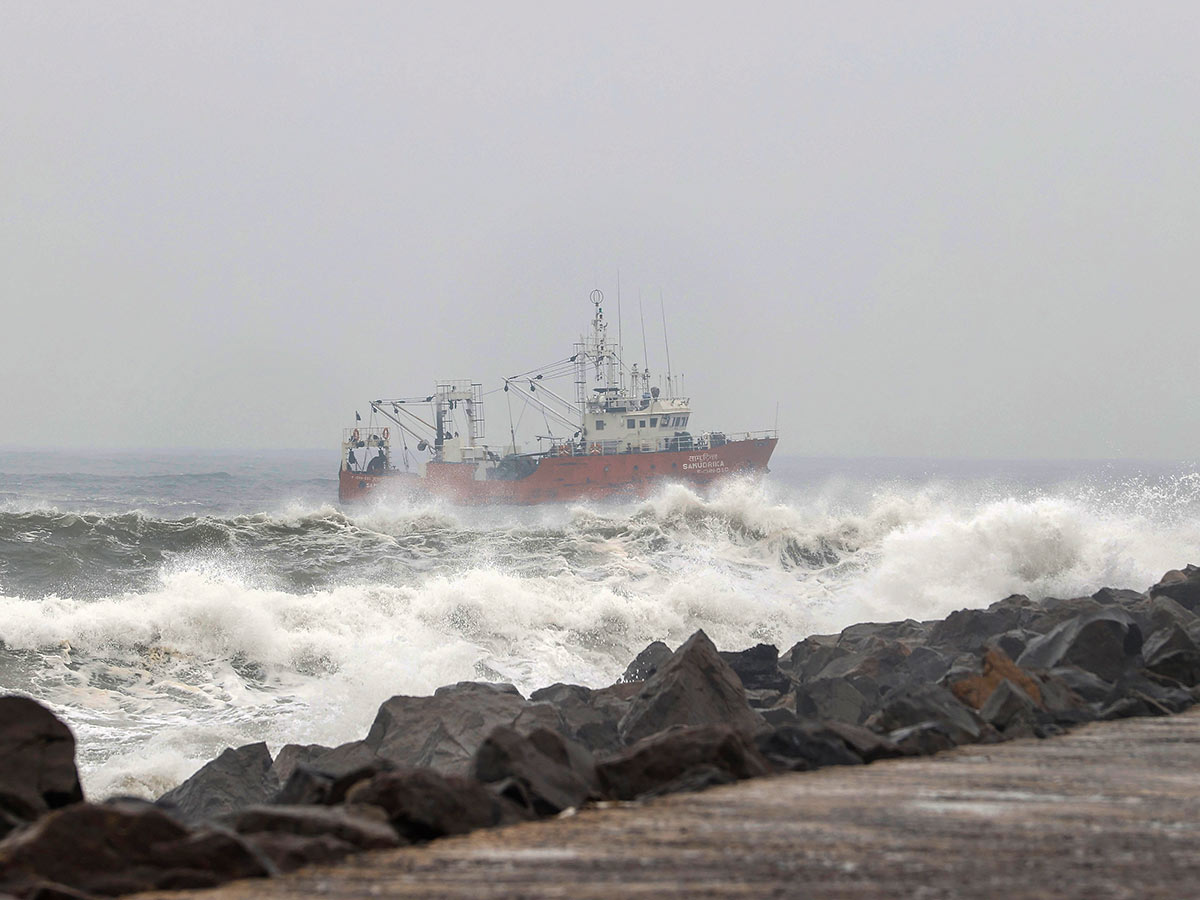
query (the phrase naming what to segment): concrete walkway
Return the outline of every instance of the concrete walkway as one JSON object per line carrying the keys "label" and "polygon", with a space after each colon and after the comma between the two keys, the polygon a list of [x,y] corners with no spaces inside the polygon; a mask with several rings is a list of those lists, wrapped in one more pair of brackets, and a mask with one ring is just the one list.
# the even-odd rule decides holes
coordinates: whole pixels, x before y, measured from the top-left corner
{"label": "concrete walkway", "polygon": [[974,897],[1178,898],[1200,896],[1200,715],[1199,711],[1175,717],[1094,724],[1062,737],[965,748],[935,757],[774,777],[636,805],[587,810],[573,816],[438,841],[426,846],[363,854],[337,866],[307,869],[273,881],[244,881],[206,892],[144,895],[166,898],[410,898],[661,898],[672,897],[951,898]]}

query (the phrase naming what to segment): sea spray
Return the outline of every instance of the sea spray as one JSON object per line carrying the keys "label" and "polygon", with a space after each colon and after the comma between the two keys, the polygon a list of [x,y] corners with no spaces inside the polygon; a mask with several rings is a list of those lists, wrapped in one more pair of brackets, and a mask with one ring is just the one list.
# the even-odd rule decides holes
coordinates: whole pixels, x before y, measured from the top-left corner
{"label": "sea spray", "polygon": [[[0,686],[48,701],[77,730],[86,788],[93,794],[159,794],[225,747],[255,740],[337,743],[363,735],[381,701],[396,693],[421,694],[462,679],[509,680],[525,692],[558,681],[605,685],[652,639],[676,644],[701,627],[722,647],[733,649],[767,641],[784,649],[807,634],[835,631],[856,621],[939,617],[956,608],[986,605],[1009,594],[1080,595],[1106,585],[1145,588],[1167,569],[1195,559],[1200,542],[1200,482],[1187,467],[1147,473],[1096,468],[1067,476],[1031,471],[928,473],[841,463],[837,472],[784,470],[762,481],[731,481],[706,494],[673,484],[638,502],[511,508],[460,508],[434,502],[337,509],[304,479],[280,485],[274,502],[258,504],[274,482],[243,482],[244,473],[150,484],[139,476],[126,486],[133,499],[158,486],[169,496],[112,512],[122,490],[119,478],[102,483],[103,504],[84,497],[54,507],[17,495],[0,512]],[[230,497],[245,486],[246,507],[232,509]],[[197,510],[173,513],[185,493]],[[86,478],[63,486],[85,495]]]}

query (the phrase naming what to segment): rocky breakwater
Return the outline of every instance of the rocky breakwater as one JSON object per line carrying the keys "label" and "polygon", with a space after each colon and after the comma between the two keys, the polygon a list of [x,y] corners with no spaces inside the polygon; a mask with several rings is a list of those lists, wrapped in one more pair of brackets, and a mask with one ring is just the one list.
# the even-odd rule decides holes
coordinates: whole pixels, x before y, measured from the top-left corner
{"label": "rocky breakwater", "polygon": [[1008,597],[983,610],[961,610],[940,621],[854,625],[838,635],[812,635],[781,654],[772,645],[721,653],[701,631],[675,650],[654,643],[634,660],[622,681],[601,690],[558,683],[523,698],[512,686],[467,682],[439,689],[432,697],[394,697],[383,704],[365,738],[337,747],[287,745],[273,757],[263,743],[229,749],[156,802],[117,798],[94,804],[84,800],[74,764],[74,739],[65,725],[32,699],[0,697],[0,892],[27,898],[87,898],[154,889],[210,886],[234,878],[271,875],[367,849],[391,847],[546,816],[599,801],[632,801],[775,773],[933,753],[962,744],[1049,736],[1088,720],[1165,715],[1189,707],[1200,695],[1200,569],[1191,566],[1168,574],[1145,593],[1110,589],[1071,599]]}

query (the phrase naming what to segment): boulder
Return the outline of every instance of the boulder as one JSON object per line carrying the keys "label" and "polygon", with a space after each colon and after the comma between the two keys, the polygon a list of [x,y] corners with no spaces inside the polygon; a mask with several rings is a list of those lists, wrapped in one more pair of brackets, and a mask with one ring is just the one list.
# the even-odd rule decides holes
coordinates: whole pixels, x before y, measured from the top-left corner
{"label": "boulder", "polygon": [[381,773],[354,786],[347,795],[347,802],[381,807],[387,815],[390,823],[400,837],[410,841],[423,841],[520,820],[523,816],[511,805],[494,796],[478,781],[460,776],[443,774],[428,768],[400,769]]}
{"label": "boulder", "polygon": [[373,806],[349,805],[335,807],[325,806],[272,806],[251,807],[235,813],[226,819],[226,823],[240,835],[272,833],[309,837],[329,836],[356,849],[362,850],[395,847],[401,843],[396,833],[390,826],[385,811]]}
{"label": "boulder", "polygon": [[[769,764],[750,740],[739,730],[726,725],[703,725],[699,726],[680,726],[645,738],[619,754],[597,763],[597,772],[603,794],[616,799],[629,800],[657,791],[672,783],[685,785],[692,770],[717,769],[736,780],[766,775],[770,770]],[[712,772],[705,774],[706,781]]]}
{"label": "boulder", "polygon": [[781,671],[778,664],[778,649],[772,644],[759,644],[746,650],[738,651],[721,651],[720,656],[739,677],[747,691],[786,691],[790,685],[790,678]]}
{"label": "boulder", "polygon": [[640,690],[641,682],[617,684],[607,688],[597,690],[577,685],[557,684],[536,691],[529,697],[532,702],[551,704],[558,712],[564,724],[564,733],[570,738],[595,752],[607,752],[622,746],[617,724],[628,709],[630,698]]}
{"label": "boulder", "polygon": [[187,821],[196,822],[221,817],[237,809],[264,803],[278,790],[278,785],[270,775],[272,759],[266,744],[260,742],[236,748],[228,748],[216,759],[208,763],[180,785],[160,797],[157,802],[161,806],[175,811]]}
{"label": "boulder", "polygon": [[953,612],[943,620],[935,623],[930,632],[929,642],[932,647],[946,648],[956,652],[977,653],[991,640],[1006,632],[1017,629],[1021,626],[1025,609],[1014,603],[1001,603],[985,610],[975,609],[964,609]]}
{"label": "boulder", "polygon": [[1114,688],[1113,683],[1102,678],[1092,672],[1087,671],[1075,666],[1061,666],[1050,670],[1046,675],[1051,677],[1063,684],[1074,694],[1081,698],[1084,702],[1092,704],[1106,702],[1113,692]]}
{"label": "boulder", "polygon": [[374,757],[356,768],[334,767],[329,771],[319,769],[315,766],[299,765],[293,771],[287,782],[272,801],[276,804],[293,805],[334,805],[344,802],[347,793],[353,786],[382,772],[395,768],[394,764],[380,757]]}
{"label": "boulder", "polygon": [[1159,582],[1148,590],[1151,597],[1168,597],[1191,612],[1200,614],[1200,567],[1189,565],[1182,570],[1172,570],[1166,573]]}
{"label": "boulder", "polygon": [[915,689],[903,691],[890,695],[884,707],[868,719],[867,724],[872,730],[890,732],[928,722],[934,723],[956,744],[978,741],[983,734],[983,725],[973,711],[963,704],[948,690],[938,685],[928,685]]}
{"label": "boulder", "polygon": [[909,619],[901,621],[885,623],[861,623],[849,626],[840,633],[837,640],[837,646],[853,651],[871,649],[882,644],[903,643],[909,645],[927,642],[932,624]]}
{"label": "boulder", "polygon": [[793,646],[780,661],[780,668],[789,671],[793,682],[804,683],[818,676],[822,669],[838,658],[848,655],[850,650],[836,645],[836,637],[821,636],[807,638]]}
{"label": "boulder", "polygon": [[1012,726],[1023,726],[1031,730],[1036,723],[1040,705],[1020,686],[1005,677],[991,693],[979,712],[980,718],[1001,731],[1006,731]]}
{"label": "boulder", "polygon": [[749,707],[742,681],[723,659],[703,631],[698,631],[675,652],[642,687],[618,725],[621,738],[628,745],[676,725],[693,726],[719,724],[750,734],[765,726],[761,716]]}
{"label": "boulder", "polygon": [[1090,597],[1081,597],[1077,598],[1044,598],[1038,611],[1027,623],[1026,628],[1040,635],[1044,635],[1066,621],[1073,618],[1102,612],[1106,609],[1112,609]]}
{"label": "boulder", "polygon": [[472,776],[483,783],[495,783],[510,779],[520,785],[520,792],[508,798],[526,806],[532,814],[541,816],[554,815],[568,808],[580,806],[597,793],[595,766],[590,753],[583,747],[568,741],[555,731],[537,730],[524,737],[512,728],[501,727],[494,730],[476,751],[472,766]]}
{"label": "boulder", "polygon": [[1182,628],[1173,624],[1154,633],[1146,642],[1142,650],[1146,669],[1153,673],[1173,680],[1189,687],[1200,684],[1200,648]]}
{"label": "boulder", "polygon": [[48,811],[82,801],[83,795],[74,761],[75,743],[71,730],[46,707],[27,697],[10,695],[0,697],[0,837],[21,821],[30,821]]}
{"label": "boulder", "polygon": [[1040,707],[1042,702],[1040,685],[1027,673],[1020,668],[1000,649],[995,648],[985,651],[982,661],[982,674],[954,681],[949,686],[955,697],[973,709],[981,710],[991,695],[1003,681],[1007,680],[1018,686]]}
{"label": "boulder", "polygon": [[938,721],[925,721],[917,724],[896,729],[889,733],[888,738],[900,751],[905,756],[921,756],[930,755],[954,748],[957,744],[953,735]]}
{"label": "boulder", "polygon": [[1014,629],[988,639],[983,646],[984,650],[996,648],[1001,651],[1011,659],[1015,660],[1022,654],[1027,647],[1030,640],[1037,636],[1035,633],[1019,629]]}
{"label": "boulder", "polygon": [[[463,682],[452,686],[439,688],[432,697],[395,696],[382,704],[364,742],[367,748],[401,767],[428,767],[447,774],[465,775],[469,771],[473,755],[486,736],[499,726],[514,726],[531,705],[510,685],[474,682]],[[546,714],[527,719],[525,728],[542,727],[551,720],[561,723],[561,716],[548,704],[535,704]]]}
{"label": "boulder", "polygon": [[243,835],[241,839],[261,857],[268,861],[280,873],[290,872],[303,866],[334,863],[360,850],[355,845],[326,834],[307,836],[283,832],[266,831]]}
{"label": "boulder", "polygon": [[78,803],[49,813],[30,826],[9,836],[0,846],[0,889],[28,897],[42,890],[41,896],[54,896],[53,889],[63,887],[93,895],[112,896],[140,891],[210,887],[235,878],[268,876],[268,866],[241,838],[222,830],[191,829],[152,804],[120,801],[106,804]]}
{"label": "boulder", "polygon": [[904,755],[900,748],[888,737],[874,732],[867,728],[842,722],[826,721],[820,724],[824,730],[839,737],[850,750],[867,762]]}
{"label": "boulder", "polygon": [[269,773],[269,778],[275,783],[281,785],[286,784],[292,772],[299,764],[311,764],[313,760],[320,756],[331,752],[333,748],[315,744],[307,745],[287,744],[280,749],[274,760]]}
{"label": "boulder", "polygon": [[794,691],[794,711],[801,719],[832,720],[856,724],[864,720],[868,710],[867,700],[860,691],[843,677],[817,679],[796,687]]}
{"label": "boulder", "polygon": [[864,761],[861,756],[851,750],[839,735],[824,728],[817,722],[802,722],[796,725],[785,725],[758,735],[755,743],[762,755],[778,768],[796,771],[804,771],[832,765],[860,765]]}
{"label": "boulder", "polygon": [[1067,619],[1042,636],[1033,640],[1016,663],[1023,669],[1050,669],[1067,665],[1073,665],[1094,673],[1109,681],[1115,680],[1137,657],[1142,647],[1143,639],[1141,631],[1129,613],[1114,607]]}
{"label": "boulder", "polygon": [[660,641],[654,641],[641,651],[629,665],[618,682],[643,682],[654,674],[659,666],[671,657],[672,653],[668,645]]}

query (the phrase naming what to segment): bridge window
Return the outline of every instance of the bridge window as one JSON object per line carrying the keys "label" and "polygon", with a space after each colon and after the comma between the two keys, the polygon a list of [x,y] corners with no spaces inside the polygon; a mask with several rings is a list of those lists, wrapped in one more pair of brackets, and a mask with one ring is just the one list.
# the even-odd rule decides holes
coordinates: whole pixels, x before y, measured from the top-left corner
{"label": "bridge window", "polygon": [[657,418],[651,418],[650,421],[650,427],[657,427],[658,421],[657,423]]}
{"label": "bridge window", "polygon": [[629,418],[627,419],[626,428],[635,428],[635,419]]}
{"label": "bridge window", "polygon": [[595,430],[604,430],[606,425],[605,421],[601,419],[597,419],[595,423]]}
{"label": "bridge window", "polygon": [[645,419],[641,419],[640,421],[639,419],[639,425],[642,429],[646,427],[646,421]]}

